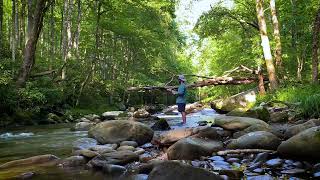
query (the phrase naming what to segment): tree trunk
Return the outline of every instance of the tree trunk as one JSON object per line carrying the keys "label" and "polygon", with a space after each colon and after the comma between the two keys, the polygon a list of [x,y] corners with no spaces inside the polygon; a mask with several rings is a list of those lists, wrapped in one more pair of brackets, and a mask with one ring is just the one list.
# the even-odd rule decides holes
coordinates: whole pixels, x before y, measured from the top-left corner
{"label": "tree trunk", "polygon": [[[63,24],[62,47],[62,59],[65,64],[67,63],[69,57],[70,58],[71,56],[70,52],[71,44],[71,18],[72,12],[73,0],[66,0],[64,1],[63,20]],[[62,68],[61,78],[62,80],[66,79],[66,76],[67,66],[64,66],[63,70]]]}
{"label": "tree trunk", "polygon": [[270,0],[270,6],[272,17],[273,26],[275,43],[276,44],[275,51],[275,55],[274,53],[276,66],[280,72],[282,72],[283,69],[282,64],[282,51],[281,40],[280,35],[279,22],[277,17],[276,8],[275,0]]}
{"label": "tree trunk", "polygon": [[268,75],[270,83],[270,87],[271,91],[275,91],[273,90],[277,89],[278,85],[276,74],[276,70],[275,70],[273,62],[272,57],[270,46],[269,39],[267,35],[267,29],[265,20],[264,16],[263,5],[263,1],[261,0],[256,0],[256,6],[257,16],[259,24],[260,34],[262,42],[261,44],[263,48],[264,58],[265,58]]}
{"label": "tree trunk", "polygon": [[320,24],[320,8],[319,8],[314,21],[313,32],[313,36],[312,53],[312,79],[314,84],[318,84],[318,60],[319,42]]}
{"label": "tree trunk", "polygon": [[22,3],[21,6],[20,22],[20,46],[22,50],[26,42],[25,41],[25,28],[26,24],[25,26],[26,9],[26,1],[22,0],[21,3]]}
{"label": "tree trunk", "polygon": [[28,33],[27,42],[24,50],[23,63],[19,72],[19,74],[16,82],[18,87],[24,87],[27,80],[29,76],[33,66],[35,62],[35,57],[36,47],[39,37],[41,31],[43,26],[43,19],[46,11],[48,7],[48,0],[37,0],[36,5],[34,12],[35,13],[31,13],[29,10],[29,15],[33,15],[33,22],[31,22],[33,26]]}
{"label": "tree trunk", "polygon": [[77,25],[75,34],[75,38],[74,47],[76,51],[76,56],[78,60],[79,58],[79,42],[81,27],[82,9],[81,11],[81,0],[77,0],[78,11],[77,20]]}
{"label": "tree trunk", "polygon": [[2,51],[3,37],[3,0],[0,0],[0,51]]}
{"label": "tree trunk", "polygon": [[16,1],[14,0],[12,0],[12,39],[11,39],[12,61],[15,62],[16,56],[17,36],[17,18],[16,9],[17,9],[16,5]]}
{"label": "tree trunk", "polygon": [[56,40],[55,35],[55,26],[54,13],[54,9],[55,5],[54,2],[51,6],[50,11],[51,9],[50,24],[50,35],[51,39],[50,50],[50,54],[51,56],[49,58],[49,70],[52,70],[52,58],[55,57],[55,44]]}
{"label": "tree trunk", "polygon": [[34,21],[33,20],[33,14],[34,10],[33,5],[33,0],[28,0],[28,19],[27,30],[26,41],[27,44],[28,40],[28,36],[29,38],[32,30],[32,29]]}

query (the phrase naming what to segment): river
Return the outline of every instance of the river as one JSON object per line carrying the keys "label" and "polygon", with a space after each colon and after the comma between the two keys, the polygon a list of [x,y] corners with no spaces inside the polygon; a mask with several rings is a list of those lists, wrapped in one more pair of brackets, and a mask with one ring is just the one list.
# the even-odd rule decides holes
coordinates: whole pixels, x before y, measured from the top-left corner
{"label": "river", "polygon": [[[55,124],[53,125],[30,126],[1,130],[0,133],[0,164],[13,160],[20,159],[43,154],[53,154],[60,158],[71,156],[72,148],[72,142],[82,137],[87,137],[87,131],[70,131],[70,128],[75,124]],[[36,167],[33,170],[32,166],[28,171],[37,171],[37,175],[32,179],[91,179],[98,180],[107,178],[98,173],[94,173],[83,169],[71,169]],[[193,127],[198,126],[198,121],[203,121],[217,114],[211,109],[205,109],[197,113],[191,114],[187,116],[187,124],[183,125],[180,125],[181,119],[180,115],[171,115],[157,114],[158,117],[167,119],[170,126],[173,128]],[[18,168],[7,171],[0,171],[0,179],[7,179],[10,177],[14,177],[26,171],[25,169]],[[146,124],[151,126],[154,122],[145,122]]]}

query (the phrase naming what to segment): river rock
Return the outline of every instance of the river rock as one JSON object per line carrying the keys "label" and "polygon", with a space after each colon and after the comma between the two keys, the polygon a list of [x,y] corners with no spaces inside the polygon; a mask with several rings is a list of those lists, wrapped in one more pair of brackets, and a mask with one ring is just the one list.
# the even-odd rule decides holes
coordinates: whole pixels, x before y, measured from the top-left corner
{"label": "river rock", "polygon": [[176,129],[161,133],[158,141],[162,144],[169,144],[167,145],[173,144],[173,143],[178,141],[179,140],[190,136],[193,135],[193,129],[191,128],[182,128],[180,129]]}
{"label": "river rock", "polygon": [[111,143],[119,143],[123,141],[131,140],[135,141],[140,145],[144,144],[151,141],[153,137],[153,130],[147,126],[141,123],[132,121],[112,120],[111,121],[103,122],[96,125],[95,127],[91,128],[89,132],[88,131],[88,136],[91,137],[95,138],[98,142],[102,144]]}
{"label": "river rock", "polygon": [[223,149],[223,143],[219,141],[197,138],[193,137],[189,137],[180,140],[171,146],[170,147],[167,152],[168,158],[168,159],[172,160],[175,159],[188,160],[192,160],[200,158],[202,156],[206,156],[210,155],[214,152],[216,152],[222,149]]}
{"label": "river rock", "polygon": [[154,122],[156,123],[152,125],[151,128],[156,131],[160,131],[169,130],[171,129],[166,119],[161,118],[156,122]]}
{"label": "river rock", "polygon": [[116,150],[119,151],[135,151],[135,147],[131,146],[123,145],[125,146],[121,146]]}
{"label": "river rock", "polygon": [[87,114],[89,115],[85,115],[84,117],[89,120],[92,121],[96,120],[94,119],[98,119],[101,117],[95,114]]}
{"label": "river rock", "polygon": [[137,147],[138,145],[138,143],[134,141],[124,141],[120,143],[120,146],[128,146]]}
{"label": "river rock", "polygon": [[132,162],[137,161],[139,160],[139,156],[133,152],[131,151],[114,151],[116,152],[105,153],[101,155],[97,156],[90,161],[89,161],[88,165],[92,167],[103,167],[104,164],[112,164],[121,165],[125,165]]}
{"label": "river rock", "polygon": [[135,148],[137,149],[133,152],[137,154],[138,155],[140,155],[146,152],[145,151],[143,148]]}
{"label": "river rock", "polygon": [[73,156],[69,157],[63,160],[62,163],[63,167],[74,167],[81,166],[85,164],[86,164],[86,162],[85,157],[81,156]]}
{"label": "river rock", "polygon": [[119,176],[125,173],[126,172],[126,168],[122,166],[118,165],[108,164],[104,164],[102,168],[102,171],[107,174],[115,176]]}
{"label": "river rock", "polygon": [[171,179],[192,180],[218,180],[223,179],[219,176],[215,174],[204,169],[192,167],[192,166],[182,164],[178,162],[169,161],[165,161],[157,164],[150,173],[148,179],[149,180],[167,180]]}
{"label": "river rock", "polygon": [[269,132],[261,131],[255,131],[257,132],[252,132],[242,136],[238,138],[231,141],[232,142],[228,144],[227,148],[232,149],[263,149],[276,150],[279,145],[280,145],[281,141],[278,137]]}
{"label": "river rock", "polygon": [[80,156],[80,155],[91,159],[92,158],[100,154],[98,153],[97,152],[85,149],[81,150],[78,150],[73,153],[75,155]]}
{"label": "river rock", "polygon": [[148,175],[146,174],[135,174],[137,175],[133,175],[125,178],[125,180],[147,180],[148,179]]}
{"label": "river rock", "polygon": [[91,138],[82,138],[80,139],[79,139],[72,143],[73,147],[74,152],[75,151],[77,150],[90,149],[92,147],[96,146],[98,143],[95,139]]}
{"label": "river rock", "polygon": [[312,119],[304,123],[296,125],[290,127],[286,130],[284,136],[286,137],[284,138],[289,138],[305,130],[316,126],[320,126],[320,119]]}
{"label": "river rock", "polygon": [[95,125],[95,123],[91,122],[78,122],[78,124],[77,122],[72,130],[79,131],[88,131],[89,129]]}
{"label": "river rock", "polygon": [[133,113],[133,117],[136,118],[147,118],[151,116],[151,115],[146,109],[142,108],[143,109],[139,109]]}
{"label": "river rock", "polygon": [[268,175],[260,175],[256,176],[249,176],[248,175],[247,180],[274,180],[274,178],[272,176]]}
{"label": "river rock", "polygon": [[193,129],[193,133],[192,137],[206,138],[215,140],[219,140],[223,137],[222,136],[218,129],[213,127],[197,127]]}
{"label": "river rock", "polygon": [[281,166],[284,161],[283,159],[277,158],[275,159],[271,159],[265,162],[265,164],[269,167],[275,168]]}
{"label": "river rock", "polygon": [[293,157],[310,158],[315,158],[319,159],[320,157],[320,126],[310,128],[301,132],[287,140],[288,141],[283,141],[280,145],[277,150],[281,155]]}
{"label": "river rock", "polygon": [[276,111],[274,112],[270,112],[270,121],[275,123],[278,122],[284,122],[288,121],[289,116],[287,111]]}
{"label": "river rock", "polygon": [[105,112],[101,115],[102,117],[102,119],[107,120],[116,120],[114,119],[120,115],[121,114],[125,112],[123,111],[107,111],[109,112]]}
{"label": "river rock", "polygon": [[215,125],[223,128],[229,130],[244,130],[248,129],[252,132],[253,131],[257,131],[260,129],[264,130],[269,128],[269,125],[265,122],[259,119],[245,117],[229,116],[224,116],[223,115],[215,117],[214,122]]}
{"label": "river rock", "polygon": [[47,120],[48,122],[57,123],[61,123],[64,121],[61,119],[62,118],[57,115],[53,113],[49,113],[47,116]]}
{"label": "river rock", "polygon": [[116,144],[106,144],[104,145],[97,145],[90,148],[90,150],[96,151],[100,154],[106,153],[108,152],[112,152],[119,146]]}
{"label": "river rock", "polygon": [[47,163],[56,163],[59,158],[53,155],[49,154],[45,155],[43,155],[35,156],[23,159],[16,160],[5,163],[1,165],[0,164],[0,169],[16,167],[26,166],[31,165],[35,165]]}

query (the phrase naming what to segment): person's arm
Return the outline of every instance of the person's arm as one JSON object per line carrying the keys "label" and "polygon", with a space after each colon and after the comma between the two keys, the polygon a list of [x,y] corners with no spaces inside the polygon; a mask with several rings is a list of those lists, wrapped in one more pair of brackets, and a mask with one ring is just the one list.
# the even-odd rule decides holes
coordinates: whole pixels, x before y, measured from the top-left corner
{"label": "person's arm", "polygon": [[178,92],[174,90],[170,89],[166,89],[174,95],[178,94]]}

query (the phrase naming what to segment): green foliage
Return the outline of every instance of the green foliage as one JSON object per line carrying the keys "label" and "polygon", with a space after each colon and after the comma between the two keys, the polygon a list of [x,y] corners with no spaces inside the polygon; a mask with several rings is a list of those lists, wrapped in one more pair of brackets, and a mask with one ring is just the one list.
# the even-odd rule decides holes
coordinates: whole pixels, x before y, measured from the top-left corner
{"label": "green foliage", "polygon": [[258,105],[262,102],[268,102],[276,100],[277,101],[281,101],[296,104],[298,105],[296,110],[304,117],[307,118],[316,118],[320,117],[320,87],[317,85],[294,84],[293,84],[291,84],[284,87],[280,89],[274,94],[269,94],[265,96],[259,97],[258,96],[258,100],[256,104]]}

